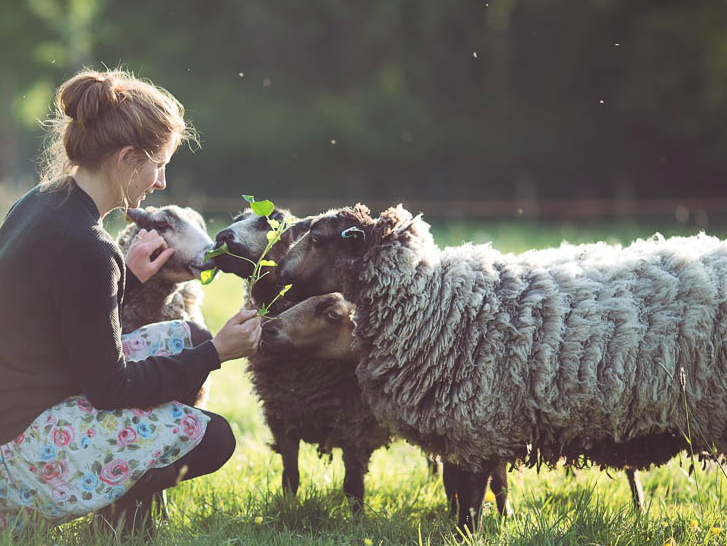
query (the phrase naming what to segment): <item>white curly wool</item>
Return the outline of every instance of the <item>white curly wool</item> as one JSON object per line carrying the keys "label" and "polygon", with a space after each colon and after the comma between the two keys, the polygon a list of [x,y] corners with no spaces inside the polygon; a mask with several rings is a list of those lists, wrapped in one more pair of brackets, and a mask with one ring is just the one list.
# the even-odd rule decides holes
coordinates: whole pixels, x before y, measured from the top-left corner
{"label": "white curly wool", "polygon": [[407,439],[476,468],[485,460],[539,457],[550,464],[564,454],[583,453],[603,444],[618,444],[657,433],[687,431],[687,406],[693,443],[700,450],[714,443],[719,452],[727,452],[727,360],[723,346],[727,335],[727,244],[707,235],[639,240],[624,248],[607,244],[569,245],[517,255],[500,253],[489,245],[467,245],[441,250],[433,243],[427,224],[400,208],[386,211],[399,216],[396,226],[362,257],[355,293],[347,289],[346,297],[358,303],[356,337],[364,355],[357,372],[365,396],[379,420]]}

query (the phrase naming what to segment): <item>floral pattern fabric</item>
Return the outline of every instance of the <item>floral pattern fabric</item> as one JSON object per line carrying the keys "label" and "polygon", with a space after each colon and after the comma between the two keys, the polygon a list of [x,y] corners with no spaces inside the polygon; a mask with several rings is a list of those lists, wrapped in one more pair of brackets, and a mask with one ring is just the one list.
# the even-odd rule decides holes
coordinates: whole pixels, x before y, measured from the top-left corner
{"label": "floral pattern fabric", "polygon": [[[0,529],[10,526],[19,528],[26,518],[40,517],[53,524],[59,524],[106,506],[129,490],[149,469],[167,466],[186,454],[199,444],[205,432],[209,417],[195,408],[174,401],[151,408],[120,409],[107,411],[95,409],[85,396],[73,396],[46,410],[15,440],[0,446]],[[189,326],[180,320],[147,325],[122,337],[122,346],[127,360],[139,360],[151,355],[174,354],[191,345]]]}

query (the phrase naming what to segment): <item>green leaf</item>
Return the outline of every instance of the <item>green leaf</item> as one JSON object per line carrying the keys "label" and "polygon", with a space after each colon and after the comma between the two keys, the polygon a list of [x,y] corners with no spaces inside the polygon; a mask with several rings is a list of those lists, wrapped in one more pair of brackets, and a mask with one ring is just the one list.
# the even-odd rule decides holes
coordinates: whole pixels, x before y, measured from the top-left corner
{"label": "green leaf", "polygon": [[245,201],[249,203],[253,203],[255,201],[253,196],[251,195],[247,195],[243,194],[242,196]]}
{"label": "green leaf", "polygon": [[259,216],[263,216],[267,217],[272,213],[274,209],[274,205],[271,201],[267,200],[261,201],[255,201],[250,203],[251,208],[255,214]]}
{"label": "green leaf", "polygon": [[229,252],[226,242],[224,244],[217,248],[206,252],[204,257],[204,261],[207,261],[221,255],[228,254]]}
{"label": "green leaf", "polygon": [[268,224],[272,229],[276,230],[280,227],[280,223],[278,221],[274,219],[268,218],[267,223],[268,221]]}
{"label": "green leaf", "polygon": [[260,260],[259,265],[262,266],[269,266],[274,267],[278,265],[275,261],[269,260]]}
{"label": "green leaf", "polygon": [[286,292],[290,290],[290,288],[294,285],[290,284],[287,284],[289,285],[285,285],[283,289],[279,292],[280,296],[283,296]]}
{"label": "green leaf", "polygon": [[[275,243],[280,238],[279,234],[275,231],[270,231],[266,233],[267,240],[272,243],[275,239]],[[277,236],[277,240],[276,239]]]}
{"label": "green leaf", "polygon": [[207,270],[201,272],[201,284],[204,285],[210,284],[213,281],[217,274],[218,270],[217,267],[213,269]]}

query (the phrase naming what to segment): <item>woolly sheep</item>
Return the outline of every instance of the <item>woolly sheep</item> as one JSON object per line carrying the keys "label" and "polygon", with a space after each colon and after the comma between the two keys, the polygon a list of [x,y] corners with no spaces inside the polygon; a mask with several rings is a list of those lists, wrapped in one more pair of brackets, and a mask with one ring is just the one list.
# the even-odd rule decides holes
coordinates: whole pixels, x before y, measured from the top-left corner
{"label": "woolly sheep", "polygon": [[[171,320],[191,321],[206,329],[201,309],[204,294],[198,280],[202,271],[210,265],[204,262],[204,256],[214,243],[207,233],[205,223],[201,215],[191,208],[168,205],[158,208],[149,206],[144,209],[128,209],[127,216],[131,221],[117,237],[117,243],[124,254],[140,229],[150,230],[155,229],[175,252],[156,274],[142,284],[130,285],[127,290],[121,310],[122,332],[129,333],[147,324]],[[208,395],[208,381],[200,389],[181,402],[199,407],[205,406]]]}
{"label": "woolly sheep", "polygon": [[[357,306],[355,338],[362,355],[356,371],[364,397],[381,422],[417,445],[458,462],[471,471],[469,483],[458,488],[461,506],[477,507],[488,470],[499,460],[554,464],[561,458],[576,464],[585,459],[600,465],[641,468],[665,462],[687,446],[683,433],[691,428],[695,450],[727,450],[727,361],[724,344],[727,333],[727,244],[707,235],[639,240],[626,247],[605,244],[573,245],[516,255],[500,253],[489,245],[467,245],[441,250],[434,244],[427,224],[398,205],[372,220],[365,206],[331,211],[319,218],[280,263],[279,282],[292,283],[291,300],[338,290]],[[460,525],[472,528],[468,510],[460,510]]]}

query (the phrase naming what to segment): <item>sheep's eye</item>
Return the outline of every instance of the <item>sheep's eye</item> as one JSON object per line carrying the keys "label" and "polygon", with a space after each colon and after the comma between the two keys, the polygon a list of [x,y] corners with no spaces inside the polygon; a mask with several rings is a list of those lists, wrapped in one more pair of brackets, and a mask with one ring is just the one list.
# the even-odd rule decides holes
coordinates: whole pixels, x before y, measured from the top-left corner
{"label": "sheep's eye", "polygon": [[162,220],[161,221],[157,221],[153,222],[153,229],[160,230],[165,230],[170,228],[170,224],[166,221]]}
{"label": "sheep's eye", "polygon": [[317,245],[320,244],[320,238],[315,236],[311,236],[311,242],[313,245]]}
{"label": "sheep's eye", "polygon": [[326,317],[329,321],[333,322],[337,321],[340,317],[340,315],[337,311],[333,310],[329,310],[326,315]]}

